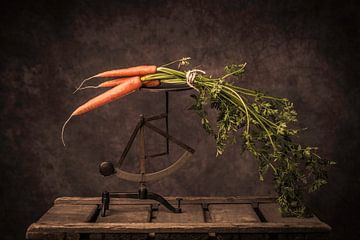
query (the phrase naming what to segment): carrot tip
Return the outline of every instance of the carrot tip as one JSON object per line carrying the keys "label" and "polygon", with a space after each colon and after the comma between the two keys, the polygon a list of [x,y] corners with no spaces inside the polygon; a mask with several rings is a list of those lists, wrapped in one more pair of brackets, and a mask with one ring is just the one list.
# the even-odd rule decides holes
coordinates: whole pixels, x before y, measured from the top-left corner
{"label": "carrot tip", "polygon": [[71,116],[67,119],[62,127],[61,134],[61,139],[64,147],[66,147],[66,145],[64,139],[64,133],[65,127],[70,120],[73,116],[73,115],[74,114],[70,115]]}

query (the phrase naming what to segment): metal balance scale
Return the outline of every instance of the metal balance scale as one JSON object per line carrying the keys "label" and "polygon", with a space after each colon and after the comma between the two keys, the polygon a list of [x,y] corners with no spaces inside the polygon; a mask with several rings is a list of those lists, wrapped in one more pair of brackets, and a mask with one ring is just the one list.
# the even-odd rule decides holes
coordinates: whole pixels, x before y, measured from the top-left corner
{"label": "metal balance scale", "polygon": [[[178,199],[178,203],[176,207],[170,204],[165,198],[158,194],[147,190],[146,183],[159,180],[173,173],[184,165],[190,157],[194,154],[195,150],[169,134],[169,93],[175,91],[183,91],[193,89],[187,86],[169,87],[146,88],[142,88],[142,90],[153,92],[165,92],[165,113],[149,117],[141,115],[139,120],[115,168],[111,162],[102,162],[99,167],[100,173],[104,176],[116,175],[119,178],[127,181],[139,183],[139,187],[137,192],[111,192],[105,191],[102,193],[101,216],[106,217],[106,211],[110,209],[110,202],[111,198],[151,199],[157,201],[173,213],[181,213],[180,199]],[[169,141],[184,149],[183,153],[179,158],[179,159],[166,168],[158,171],[150,173],[146,172],[145,164],[146,160],[162,156],[169,155]],[[150,130],[162,136],[166,139],[166,150],[160,153],[151,155],[146,155],[145,146],[144,131],[145,127]],[[136,137],[138,137],[138,150],[139,172],[135,173],[128,172],[121,169],[128,153],[132,146]],[[151,122],[165,119],[165,131],[160,129],[152,124]]]}

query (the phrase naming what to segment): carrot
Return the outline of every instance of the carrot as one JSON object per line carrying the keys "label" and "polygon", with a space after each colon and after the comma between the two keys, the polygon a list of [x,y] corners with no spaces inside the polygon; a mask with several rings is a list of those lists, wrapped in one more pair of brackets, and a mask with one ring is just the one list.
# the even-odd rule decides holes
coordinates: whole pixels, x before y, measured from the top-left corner
{"label": "carrot", "polygon": [[74,93],[80,89],[85,82],[91,79],[98,77],[124,77],[139,76],[143,75],[156,73],[157,69],[158,68],[154,65],[142,65],[144,66],[139,66],[121,69],[107,71],[100,73],[99,73],[84,80],[82,82],[78,88],[76,89]]}
{"label": "carrot", "polygon": [[[135,78],[139,78],[139,76],[135,76],[137,77],[120,78],[103,82],[96,86],[87,86],[79,88],[78,90],[82,90],[92,88],[92,89],[108,87],[113,87],[123,83],[127,81],[130,81]],[[160,85],[161,84],[159,80],[153,80],[149,81],[143,81],[142,84],[145,87],[155,87]]]}
{"label": "carrot", "polygon": [[138,80],[139,76],[134,76],[136,77],[120,78],[116,79],[103,82],[98,85],[100,87],[113,87],[118,85],[127,81],[132,81],[130,80],[137,78]]}
{"label": "carrot", "polygon": [[143,75],[156,73],[157,67],[153,65],[148,66],[146,65],[144,66],[139,66],[122,69],[112,70],[103,72],[96,75],[94,76],[99,77],[112,77],[131,76],[139,76]]}
{"label": "carrot", "polygon": [[98,85],[98,87],[113,87],[118,85],[127,81],[131,81],[132,79],[139,78],[139,76],[134,76],[136,77],[120,78],[116,79],[103,82]]}
{"label": "carrot", "polygon": [[156,87],[160,85],[162,83],[158,80],[152,80],[150,81],[143,81],[143,84],[141,84],[145,87]]}
{"label": "carrot", "polygon": [[135,78],[139,78],[139,76],[134,76],[136,77],[132,77],[120,78],[103,82],[96,86],[87,86],[79,88],[76,90],[81,90],[91,88],[96,88],[109,87],[113,87],[118,85],[127,81],[130,81]]}
{"label": "carrot", "polygon": [[142,86],[142,83],[139,76],[135,78],[133,78],[128,81],[124,82],[105,92],[91,99],[82,105],[77,108],[70,116],[63,125],[61,135],[62,141],[65,147],[64,136],[64,130],[66,125],[70,120],[73,116],[75,116],[80,115],[95,109],[120,98],[133,92],[138,89]]}

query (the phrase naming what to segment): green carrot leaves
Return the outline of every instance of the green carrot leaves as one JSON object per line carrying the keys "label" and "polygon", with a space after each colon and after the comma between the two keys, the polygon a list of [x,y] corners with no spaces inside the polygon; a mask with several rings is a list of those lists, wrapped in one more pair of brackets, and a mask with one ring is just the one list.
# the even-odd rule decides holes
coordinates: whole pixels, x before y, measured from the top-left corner
{"label": "green carrot leaves", "polygon": [[[202,75],[197,75],[192,84],[198,91],[197,95],[192,95],[194,102],[190,109],[194,110],[200,117],[203,128],[215,138],[217,156],[222,154],[228,144],[234,142],[237,132],[242,132],[241,137],[243,148],[249,151],[258,162],[259,179],[263,181],[267,171],[272,170],[274,187],[278,195],[277,200],[284,215],[302,217],[308,215],[304,200],[304,193],[318,190],[321,186],[327,183],[327,170],[334,162],[320,158],[316,152],[318,148],[312,147],[305,147],[293,142],[292,138],[298,134],[299,130],[292,127],[297,121],[297,114],[292,103],[288,99],[267,95],[263,93],[235,85],[227,81],[227,79],[241,76],[245,71],[246,64],[234,64],[225,67],[225,75],[218,78],[213,78]],[[161,76],[165,76],[162,82],[177,84],[182,81],[186,85],[186,73],[168,68],[162,67],[157,69]],[[213,108],[218,114],[215,126],[210,123],[206,109]]]}

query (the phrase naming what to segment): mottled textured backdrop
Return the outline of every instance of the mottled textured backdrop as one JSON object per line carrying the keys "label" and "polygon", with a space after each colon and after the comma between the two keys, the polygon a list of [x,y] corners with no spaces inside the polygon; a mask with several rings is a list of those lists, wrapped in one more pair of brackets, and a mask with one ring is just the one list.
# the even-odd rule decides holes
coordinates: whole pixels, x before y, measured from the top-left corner
{"label": "mottled textured backdrop", "polygon": [[[161,64],[185,56],[193,57],[193,64],[213,75],[221,74],[224,65],[247,62],[247,72],[238,84],[289,98],[294,102],[299,115],[300,126],[308,128],[298,140],[309,145],[318,145],[322,156],[336,160],[338,164],[330,173],[329,184],[319,192],[309,196],[309,205],[318,216],[333,227],[332,239],[356,239],[359,229],[358,216],[359,212],[360,164],[358,155],[359,135],[359,9],[354,1],[171,1],[80,1],[51,1],[10,1],[1,7],[0,97],[1,101],[1,172],[0,176],[1,200],[1,239],[22,239],[28,225],[35,221],[49,208],[57,196],[98,196],[104,190],[132,190],[137,186],[114,178],[103,178],[98,172],[98,164],[104,160],[117,161],[140,113],[147,115],[162,112],[164,95],[139,92],[71,121],[66,130],[67,149],[60,142],[60,131],[62,124],[75,107],[98,92],[91,90],[72,95],[74,88],[82,79],[102,70],[142,64]],[[163,180],[150,185],[151,190],[167,195],[237,195],[272,194],[271,177],[264,183],[259,182],[256,163],[248,154],[240,154],[239,145],[229,147],[223,157],[215,158],[214,141],[205,134],[195,113],[187,110],[192,101],[188,92],[171,94],[170,132],[196,149],[196,154],[186,168]],[[163,139],[150,136],[157,144],[150,142],[149,150],[155,150],[155,146],[164,146]],[[164,167],[166,158],[153,161],[153,169]],[[181,152],[172,146],[173,153],[170,162]],[[127,169],[137,166],[129,162]]]}

